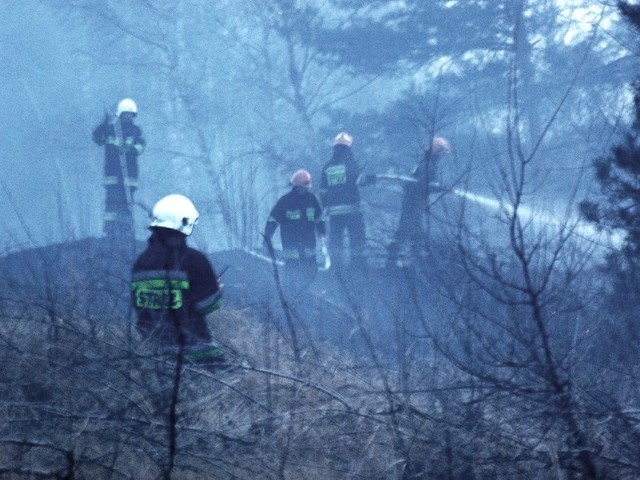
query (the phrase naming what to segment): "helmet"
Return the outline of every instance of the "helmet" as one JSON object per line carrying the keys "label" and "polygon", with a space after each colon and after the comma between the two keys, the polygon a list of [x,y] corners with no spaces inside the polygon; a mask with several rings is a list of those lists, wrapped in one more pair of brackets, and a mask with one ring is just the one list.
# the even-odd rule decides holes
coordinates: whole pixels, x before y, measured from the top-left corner
{"label": "helmet", "polygon": [[343,132],[338,133],[334,139],[334,143],[333,141],[334,146],[337,145],[344,145],[348,147],[351,147],[353,143],[353,137],[347,132],[343,131]]}
{"label": "helmet", "polygon": [[129,112],[134,114],[134,116],[138,112],[136,103],[130,98],[124,98],[118,103],[117,108],[116,114],[118,117],[124,112]]}
{"label": "helmet", "polygon": [[153,218],[149,227],[162,227],[172,229],[180,232],[188,236],[191,234],[199,216],[198,212],[191,200],[184,196],[179,194],[171,194],[160,199],[155,205],[152,212]]}
{"label": "helmet", "polygon": [[434,136],[432,141],[431,148],[432,153],[438,155],[443,155],[449,153],[451,149],[450,145],[448,141],[445,137],[438,136]]}
{"label": "helmet", "polygon": [[304,169],[300,169],[295,172],[292,176],[290,180],[291,185],[295,187],[307,187],[311,186],[312,180],[310,173]]}

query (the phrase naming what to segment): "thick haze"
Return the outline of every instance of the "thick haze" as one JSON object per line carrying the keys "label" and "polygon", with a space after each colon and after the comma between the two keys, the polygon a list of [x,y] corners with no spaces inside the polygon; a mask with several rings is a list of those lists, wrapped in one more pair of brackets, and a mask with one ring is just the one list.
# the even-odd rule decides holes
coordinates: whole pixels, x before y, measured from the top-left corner
{"label": "thick haze", "polygon": [[[78,94],[82,89],[81,81],[74,73],[74,42],[57,22],[52,20],[52,12],[35,2],[2,2],[1,11],[0,42],[3,46],[0,61],[0,101],[2,105],[0,112],[4,133],[0,149],[4,170],[2,178],[2,202],[3,206],[1,243],[4,248],[31,243],[30,235],[37,244],[59,239],[67,223],[82,224],[87,234],[98,228],[86,216],[96,205],[96,198],[91,198],[88,182],[97,182],[100,178],[99,164],[86,157],[86,108]],[[70,215],[70,211],[78,212],[80,216]]]}
{"label": "thick haze", "polygon": [[[640,238],[638,219],[640,113],[632,107],[640,92],[639,68],[640,10],[605,0],[0,0],[0,113],[2,120],[0,203],[0,364],[0,478],[222,478],[547,479],[640,479],[640,368]],[[275,200],[290,189],[289,178],[299,167],[310,170],[316,193],[321,170],[332,154],[332,138],[344,129],[354,136],[353,154],[373,182],[360,188],[366,236],[363,261],[355,238],[350,258],[341,264],[341,249],[329,241],[330,264],[312,276],[266,256],[261,233]],[[220,291],[197,253],[153,248],[139,262],[142,291],[132,296],[131,263],[138,248],[113,248],[114,236],[103,237],[103,149],[92,143],[91,131],[124,96],[134,98],[147,147],[140,158],[138,201],[146,208],[169,192],[191,197],[201,216],[188,243],[209,257],[224,288]],[[406,188],[417,165],[431,174],[434,135],[445,136],[452,150],[436,159],[440,188]],[[135,206],[135,236],[142,241],[148,234],[145,209]],[[145,270],[164,257],[164,273]],[[601,224],[607,234],[593,241]]]}
{"label": "thick haze", "polygon": [[[285,187],[290,171],[304,165],[315,174],[330,154],[329,139],[342,128],[354,133],[356,155],[367,171],[407,173],[421,156],[427,136],[434,130],[449,137],[455,149],[441,173],[449,182],[458,180],[485,195],[496,194],[496,168],[506,157],[505,129],[511,22],[518,13],[498,2],[488,7],[480,2],[433,2],[440,7],[429,12],[421,3],[376,3],[370,8],[355,8],[360,2],[326,2],[319,11],[256,9],[233,2],[220,2],[215,11],[205,2],[127,6],[97,2],[42,2],[21,0],[1,3],[0,112],[5,132],[0,152],[4,167],[0,196],[3,206],[0,237],[1,251],[102,234],[102,150],[90,141],[91,130],[121,97],[132,96],[141,110],[137,120],[148,140],[148,150],[140,157],[141,185],[137,198],[148,204],[172,190],[191,195],[203,214],[198,241],[211,250],[257,243],[267,210]],[[624,89],[635,74],[636,59],[625,50],[626,26],[617,23],[613,7],[585,2],[528,2],[520,35],[528,40],[519,45],[520,91],[518,98],[526,154],[537,148],[530,192],[549,209],[581,180],[582,189],[591,181],[590,161],[608,149],[629,110]],[[376,189],[363,193],[372,233],[394,223],[397,191]],[[383,222],[372,214],[382,200],[391,208]],[[138,237],[145,237],[145,213],[137,211]],[[482,15],[493,21],[487,28]]]}

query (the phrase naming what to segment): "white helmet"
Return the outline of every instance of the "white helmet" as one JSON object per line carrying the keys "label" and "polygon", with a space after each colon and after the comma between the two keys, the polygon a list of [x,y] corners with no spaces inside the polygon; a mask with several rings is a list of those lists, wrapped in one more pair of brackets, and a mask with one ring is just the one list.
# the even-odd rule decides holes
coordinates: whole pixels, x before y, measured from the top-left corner
{"label": "white helmet", "polygon": [[118,103],[117,108],[116,114],[118,117],[124,112],[128,112],[133,113],[135,116],[138,112],[136,103],[130,98],[124,98]]}
{"label": "white helmet", "polygon": [[198,212],[191,200],[184,196],[179,194],[171,194],[160,199],[155,205],[152,212],[153,216],[150,227],[162,227],[172,229],[180,232],[188,236],[191,234],[199,216]]}
{"label": "white helmet", "polygon": [[289,183],[293,186],[302,187],[310,187],[312,183],[312,179],[310,173],[304,169],[300,169],[295,172],[292,176]]}
{"label": "white helmet", "polygon": [[334,139],[333,144],[336,145],[344,145],[350,148],[352,146],[353,142],[353,138],[348,132],[344,131],[338,133]]}

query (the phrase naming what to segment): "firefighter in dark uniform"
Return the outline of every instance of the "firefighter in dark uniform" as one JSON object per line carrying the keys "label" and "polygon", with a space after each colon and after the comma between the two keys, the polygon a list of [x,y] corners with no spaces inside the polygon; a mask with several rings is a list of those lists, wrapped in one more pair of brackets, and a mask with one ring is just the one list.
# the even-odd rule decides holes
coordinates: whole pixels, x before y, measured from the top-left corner
{"label": "firefighter in dark uniform", "polygon": [[306,170],[302,169],[295,172],[292,176],[290,182],[292,189],[280,198],[272,209],[264,231],[264,237],[268,249],[272,251],[271,241],[276,229],[280,226],[280,235],[283,251],[282,255],[288,272],[297,278],[296,273],[308,283],[312,281],[318,270],[316,255],[316,234],[320,237],[324,245],[326,232],[320,201],[309,189],[312,183],[311,174]]}
{"label": "firefighter in dark uniform", "polygon": [[349,133],[341,132],[335,137],[332,157],[322,170],[320,189],[321,198],[329,224],[329,250],[334,263],[338,268],[345,262],[342,258],[344,238],[346,233],[349,239],[351,265],[357,268],[364,268],[366,264],[365,257],[365,228],[360,203],[359,184],[362,178],[360,168],[353,155],[352,149],[353,139]]}
{"label": "firefighter in dark uniform", "polygon": [[161,199],[153,208],[153,218],[150,225],[151,235],[146,249],[135,261],[132,271],[132,302],[137,315],[137,328],[144,339],[172,352],[181,352],[187,360],[218,363],[224,360],[224,352],[213,340],[206,323],[206,315],[218,309],[221,304],[221,286],[212,265],[203,253],[187,246],[187,237],[191,234],[199,215],[194,205],[188,198],[178,194],[172,194]]}
{"label": "firefighter in dark uniform", "polygon": [[93,141],[97,144],[105,147],[105,154],[104,181],[106,192],[104,226],[104,232],[106,236],[127,239],[134,239],[133,210],[133,199],[134,193],[138,186],[138,157],[144,150],[146,144],[140,128],[132,122],[137,113],[137,106],[131,98],[125,98],[118,103],[115,117],[107,114],[104,121],[93,131]]}
{"label": "firefighter in dark uniform", "polygon": [[429,147],[425,151],[423,158],[414,169],[410,176],[416,181],[406,182],[403,186],[403,194],[399,224],[393,240],[388,249],[389,259],[390,264],[404,264],[406,260],[399,258],[414,254],[418,254],[423,251],[426,244],[427,230],[426,224],[428,220],[429,198],[432,191],[438,184],[437,179],[438,163],[451,149],[449,142],[444,136],[434,136]]}

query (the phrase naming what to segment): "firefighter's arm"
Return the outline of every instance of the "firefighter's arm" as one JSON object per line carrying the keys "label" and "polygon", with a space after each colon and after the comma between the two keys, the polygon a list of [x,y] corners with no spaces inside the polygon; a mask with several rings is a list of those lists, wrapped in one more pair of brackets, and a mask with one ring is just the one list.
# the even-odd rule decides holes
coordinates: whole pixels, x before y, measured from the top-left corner
{"label": "firefighter's arm", "polygon": [[196,310],[204,316],[219,309],[222,304],[222,285],[219,281],[213,268],[204,254],[201,254],[201,259],[195,277],[199,282],[193,282],[192,292]]}
{"label": "firefighter's arm", "polygon": [[278,227],[278,221],[274,218],[272,213],[269,218],[265,226],[263,235],[263,245],[267,252],[272,253],[273,249],[272,239],[275,232]]}
{"label": "firefighter's arm", "polygon": [[132,146],[135,150],[138,155],[142,154],[144,151],[146,147],[146,141],[140,132],[139,135],[136,137]]}
{"label": "firefighter's arm", "polygon": [[97,145],[101,146],[105,145],[108,134],[107,134],[109,123],[109,118],[106,114],[104,121],[95,128],[92,133],[92,139]]}
{"label": "firefighter's arm", "polygon": [[133,151],[138,155],[142,154],[146,147],[146,141],[142,136],[139,129],[136,134],[132,136],[126,138],[124,147]]}

